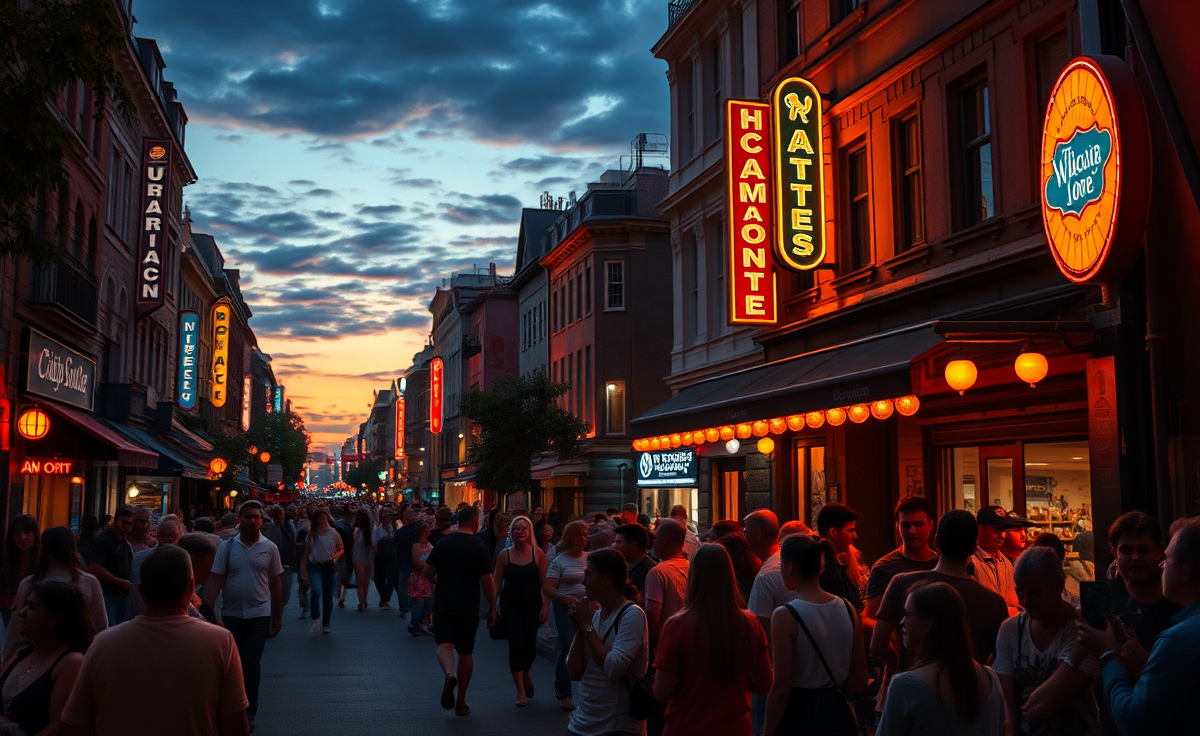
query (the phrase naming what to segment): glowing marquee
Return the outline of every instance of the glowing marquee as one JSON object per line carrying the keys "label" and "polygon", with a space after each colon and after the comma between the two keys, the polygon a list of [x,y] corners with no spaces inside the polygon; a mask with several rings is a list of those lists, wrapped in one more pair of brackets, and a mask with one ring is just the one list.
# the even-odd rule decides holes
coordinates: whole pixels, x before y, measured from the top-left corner
{"label": "glowing marquee", "polygon": [[212,337],[211,398],[212,405],[217,408],[223,407],[227,401],[228,388],[227,384],[229,353],[229,338],[231,314],[231,304],[226,300],[222,299],[215,304],[212,311],[213,331]]}
{"label": "glowing marquee", "polygon": [[430,364],[430,431],[435,434],[440,433],[443,427],[443,398],[444,388],[443,379],[444,367],[443,360],[439,357],[434,357]]}
{"label": "glowing marquee", "polygon": [[1043,220],[1047,239],[1060,271],[1075,283],[1115,283],[1137,259],[1145,224],[1149,186],[1148,169],[1149,151],[1146,115],[1135,77],[1129,67],[1115,57],[1080,57],[1071,61],[1060,74],[1049,103],[1043,128],[1040,167],[1040,189]]}
{"label": "glowing marquee", "polygon": [[143,147],[141,205],[141,217],[139,221],[139,252],[138,281],[135,299],[139,317],[162,307],[165,303],[165,291],[163,284],[168,249],[164,240],[167,234],[166,221],[166,211],[169,206],[169,190],[172,144],[169,140],[145,139]]}
{"label": "glowing marquee", "polygon": [[196,407],[198,388],[198,358],[200,321],[198,313],[188,310],[180,311],[179,344],[177,388],[177,402],[181,408],[190,409]]}
{"label": "glowing marquee", "polygon": [[394,456],[396,460],[403,459],[405,452],[405,401],[403,396],[398,396],[396,400],[395,413],[395,423]]}
{"label": "glowing marquee", "polygon": [[820,94],[812,83],[803,78],[787,78],[778,85],[773,94],[773,149],[777,184],[775,198],[777,228],[775,242],[775,252],[780,266],[797,271],[816,269],[823,261],[826,253],[824,209],[822,107]]}
{"label": "glowing marquee", "polygon": [[769,106],[763,103],[729,99],[726,108],[726,163],[728,176],[730,300],[730,324],[775,324],[777,320],[777,285],[774,262],[770,254],[770,239],[772,231],[772,215],[770,201],[771,166],[769,144]]}

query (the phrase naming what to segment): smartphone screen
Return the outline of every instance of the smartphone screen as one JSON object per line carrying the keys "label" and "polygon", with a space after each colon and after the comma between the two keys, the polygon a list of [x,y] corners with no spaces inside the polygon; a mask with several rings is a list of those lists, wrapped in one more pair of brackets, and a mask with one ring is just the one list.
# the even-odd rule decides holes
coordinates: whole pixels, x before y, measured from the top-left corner
{"label": "smartphone screen", "polygon": [[1081,612],[1084,619],[1093,627],[1102,630],[1106,628],[1107,618],[1110,612],[1110,589],[1107,581],[1080,581]]}

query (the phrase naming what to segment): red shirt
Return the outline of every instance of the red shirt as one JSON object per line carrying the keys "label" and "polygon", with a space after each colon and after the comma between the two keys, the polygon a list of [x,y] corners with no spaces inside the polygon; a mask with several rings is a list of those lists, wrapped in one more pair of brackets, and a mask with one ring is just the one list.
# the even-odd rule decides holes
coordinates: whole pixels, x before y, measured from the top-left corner
{"label": "red shirt", "polygon": [[657,669],[675,674],[677,681],[675,693],[666,710],[664,736],[711,736],[716,733],[725,736],[752,736],[750,701],[752,683],[764,691],[771,684],[772,670],[768,654],[768,640],[757,617],[743,610],[749,629],[749,668],[733,681],[723,681],[712,673],[707,644],[708,632],[697,638],[698,616],[689,610],[672,618],[663,627],[654,662]]}

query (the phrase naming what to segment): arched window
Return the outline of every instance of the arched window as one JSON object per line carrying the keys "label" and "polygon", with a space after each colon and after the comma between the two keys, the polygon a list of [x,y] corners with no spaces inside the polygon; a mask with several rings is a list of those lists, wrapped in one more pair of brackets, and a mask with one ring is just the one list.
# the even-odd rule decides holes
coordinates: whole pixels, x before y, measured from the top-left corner
{"label": "arched window", "polygon": [[82,262],[83,258],[83,250],[85,246],[84,235],[84,212],[82,200],[77,200],[75,212],[73,236],[71,240],[71,246],[69,252],[76,260]]}

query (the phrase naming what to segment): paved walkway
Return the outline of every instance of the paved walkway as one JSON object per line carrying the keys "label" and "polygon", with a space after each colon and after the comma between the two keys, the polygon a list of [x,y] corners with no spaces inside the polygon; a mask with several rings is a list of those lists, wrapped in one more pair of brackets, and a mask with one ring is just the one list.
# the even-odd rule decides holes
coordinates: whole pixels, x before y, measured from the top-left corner
{"label": "paved walkway", "polygon": [[515,687],[507,668],[507,642],[488,639],[485,625],[481,622],[475,655],[476,669],[467,697],[472,713],[460,718],[438,706],[442,680],[432,637],[413,638],[406,630],[407,619],[400,619],[396,610],[379,610],[376,591],[370,590],[370,608],[364,612],[355,611],[355,592],[348,593],[346,609],[335,609],[331,624],[334,633],[310,638],[309,620],[300,621],[296,595],[285,610],[282,634],[268,642],[262,662],[263,671],[256,736],[320,736],[398,734],[418,736],[508,734],[561,736],[566,730],[567,714],[561,711],[553,695],[553,664],[540,657],[533,667],[536,693],[528,708],[515,708]]}

